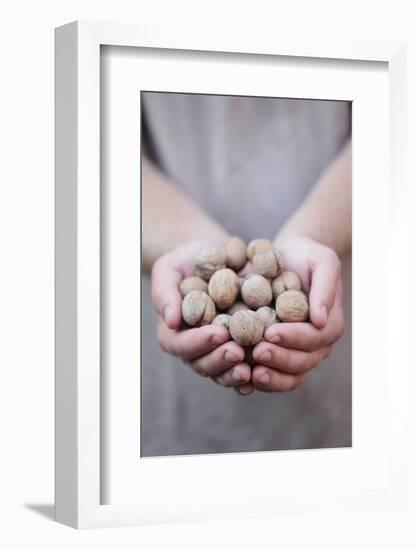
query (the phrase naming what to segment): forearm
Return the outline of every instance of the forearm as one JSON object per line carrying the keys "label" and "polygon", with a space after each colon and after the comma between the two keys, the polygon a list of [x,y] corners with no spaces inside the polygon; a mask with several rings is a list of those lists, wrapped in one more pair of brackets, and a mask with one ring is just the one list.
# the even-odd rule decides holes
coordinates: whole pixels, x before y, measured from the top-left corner
{"label": "forearm", "polygon": [[338,155],[325,170],[312,190],[305,200],[279,232],[275,240],[277,244],[290,238],[302,236],[311,238],[331,248],[340,256],[350,251],[351,245],[352,212],[351,207],[352,200],[351,171],[351,142],[349,141]]}
{"label": "forearm", "polygon": [[164,175],[158,169],[147,157],[143,155],[142,162],[142,268],[148,273],[157,258],[174,248],[190,240],[198,240],[212,242],[213,244],[220,243],[224,240],[226,233],[224,229],[204,212],[199,205],[181,191]]}

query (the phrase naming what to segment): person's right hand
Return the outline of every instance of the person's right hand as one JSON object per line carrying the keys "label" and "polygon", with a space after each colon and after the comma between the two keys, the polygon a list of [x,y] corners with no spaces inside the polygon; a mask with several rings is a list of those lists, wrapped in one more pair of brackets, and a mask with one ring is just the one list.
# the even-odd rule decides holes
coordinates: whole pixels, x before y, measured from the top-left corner
{"label": "person's right hand", "polygon": [[160,316],[158,328],[158,339],[161,347],[164,351],[182,359],[185,363],[189,364],[194,371],[202,376],[209,377],[223,386],[234,387],[243,395],[249,395],[253,390],[253,386],[250,382],[251,376],[251,367],[243,361],[245,354],[243,348],[236,343],[229,340],[229,333],[223,326],[215,325],[208,325],[197,328],[185,328],[182,321],[181,308],[182,299],[179,290],[179,283],[185,277],[192,275],[195,255],[204,248],[210,248],[210,244],[194,241],[175,249],[160,257],[153,265],[151,278],[152,286],[152,299],[155,307]]}

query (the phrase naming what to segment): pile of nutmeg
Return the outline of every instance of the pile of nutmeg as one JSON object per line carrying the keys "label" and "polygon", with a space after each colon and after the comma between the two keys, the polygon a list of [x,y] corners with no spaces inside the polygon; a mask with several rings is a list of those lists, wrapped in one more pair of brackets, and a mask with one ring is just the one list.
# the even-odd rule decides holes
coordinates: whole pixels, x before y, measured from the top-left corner
{"label": "pile of nutmeg", "polygon": [[[282,322],[302,322],[307,320],[309,312],[308,300],[303,291],[300,279],[296,273],[285,270],[279,252],[268,239],[256,239],[250,242],[248,246],[238,237],[230,237],[225,242],[222,248],[205,250],[195,259],[195,275],[183,279],[180,283],[179,288],[183,298],[182,307],[182,317],[189,326],[200,326],[210,324],[221,324],[228,329],[233,340],[243,346],[252,346],[262,340],[265,329],[273,323]],[[242,279],[236,274],[245,267],[249,259],[253,270]]]}

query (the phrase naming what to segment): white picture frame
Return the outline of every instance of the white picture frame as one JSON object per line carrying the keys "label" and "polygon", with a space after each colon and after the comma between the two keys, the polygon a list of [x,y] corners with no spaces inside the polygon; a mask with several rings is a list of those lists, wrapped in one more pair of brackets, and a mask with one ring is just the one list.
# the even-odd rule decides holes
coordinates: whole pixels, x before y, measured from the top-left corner
{"label": "white picture frame", "polygon": [[[101,262],[100,243],[100,46],[118,46],[295,57],[300,59],[323,58],[337,60],[377,61],[388,63],[389,90],[387,119],[389,123],[390,191],[394,200],[391,206],[391,239],[387,253],[395,255],[396,275],[405,277],[405,249],[394,248],[393,243],[405,242],[403,175],[405,140],[405,47],[401,42],[373,41],[329,43],[281,40],[277,37],[220,32],[214,37],[210,29],[197,29],[180,32],[163,28],[107,23],[75,22],[56,29],[56,422],[56,520],[76,528],[129,525],[137,523],[257,515],[252,506],[237,497],[232,510],[224,513],[213,499],[194,508],[191,502],[179,505],[174,494],[161,505],[161,501],[152,504],[152,493],[145,495],[149,503],[147,507],[133,502],[101,504],[103,454],[106,450],[102,443],[104,412],[101,397],[100,358],[101,295],[100,278]],[[313,506],[318,509],[395,505],[405,498],[406,477],[403,471],[405,410],[404,406],[406,362],[404,345],[398,347],[395,396],[389,395],[388,404],[396,447],[385,456],[388,474],[382,488],[364,487],[354,495],[348,491],[287,491],[284,500],[259,495],[259,516],[267,508],[272,513],[304,512]],[[405,301],[389,299],[390,315],[405,319]],[[401,339],[401,327],[397,327],[395,337]]]}

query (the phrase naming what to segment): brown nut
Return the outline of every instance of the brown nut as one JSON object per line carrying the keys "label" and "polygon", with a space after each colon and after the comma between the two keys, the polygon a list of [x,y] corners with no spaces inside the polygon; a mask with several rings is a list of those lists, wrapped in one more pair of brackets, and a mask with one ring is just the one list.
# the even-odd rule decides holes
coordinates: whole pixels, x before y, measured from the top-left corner
{"label": "brown nut", "polygon": [[193,290],[184,297],[182,304],[182,315],[185,322],[191,326],[200,326],[210,324],[216,314],[215,304],[209,295],[202,291],[198,290]]}
{"label": "brown nut", "polygon": [[240,301],[238,301],[227,310],[228,315],[232,315],[238,311],[243,310],[247,310],[249,309],[247,305],[244,303]]}
{"label": "brown nut", "polygon": [[246,305],[253,309],[257,309],[262,306],[267,305],[272,301],[272,289],[269,281],[261,275],[251,273],[245,277],[241,284],[241,295],[243,300]]}
{"label": "brown nut", "polygon": [[238,277],[235,272],[228,268],[224,268],[215,272],[210,279],[208,286],[208,293],[219,309],[226,309],[232,306],[236,300],[240,290],[240,282]]}
{"label": "brown nut", "polygon": [[247,247],[247,258],[252,259],[255,254],[261,252],[271,249],[273,245],[271,241],[267,239],[262,238],[260,239],[255,239],[250,242]]}
{"label": "brown nut", "polygon": [[234,341],[243,346],[249,346],[257,344],[258,342],[262,340],[264,329],[264,325],[255,312],[248,310],[242,310],[235,313],[230,319],[229,328],[230,334]]}
{"label": "brown nut", "polygon": [[218,270],[226,267],[226,256],[223,249],[212,248],[205,251],[196,257],[195,262],[195,271],[196,275],[200,277],[206,281],[208,281],[213,274]]}
{"label": "brown nut", "polygon": [[306,321],[309,313],[309,307],[307,298],[303,292],[299,290],[288,290],[285,291],[277,297],[275,306],[277,315],[280,320],[284,322],[301,322]]}
{"label": "brown nut", "polygon": [[245,265],[247,260],[246,251],[246,245],[242,239],[238,237],[229,237],[225,242],[223,246],[225,252],[226,258],[226,265],[235,271],[240,271]]}
{"label": "brown nut", "polygon": [[222,313],[216,316],[213,320],[211,324],[217,325],[221,325],[228,329],[230,323],[231,315]]}
{"label": "brown nut", "polygon": [[287,290],[301,290],[301,281],[297,274],[293,272],[289,271],[284,271],[277,277],[272,280],[271,284],[272,288],[273,296],[275,298],[282,293]]}
{"label": "brown nut", "polygon": [[278,322],[275,310],[268,306],[262,306],[256,310],[256,314],[263,324],[265,329],[271,325]]}
{"label": "brown nut", "polygon": [[183,298],[187,294],[193,290],[200,290],[208,293],[208,283],[199,277],[195,276],[191,276],[185,278],[181,281],[179,286],[180,292]]}
{"label": "brown nut", "polygon": [[269,249],[261,252],[256,252],[252,258],[252,266],[254,272],[264,276],[271,279],[276,277],[282,272],[283,266],[282,260],[280,255],[278,251],[275,247]]}

